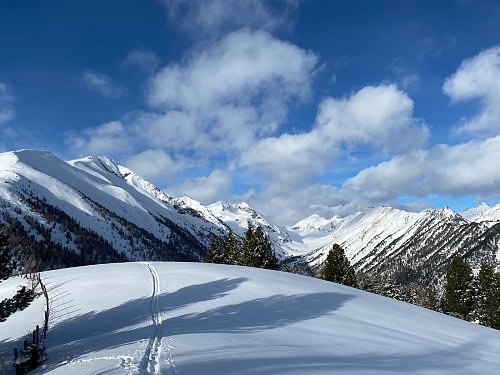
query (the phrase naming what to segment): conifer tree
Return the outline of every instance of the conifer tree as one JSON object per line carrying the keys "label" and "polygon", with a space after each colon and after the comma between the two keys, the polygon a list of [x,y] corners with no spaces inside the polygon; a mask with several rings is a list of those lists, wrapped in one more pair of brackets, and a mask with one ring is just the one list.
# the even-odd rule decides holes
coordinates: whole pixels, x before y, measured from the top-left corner
{"label": "conifer tree", "polygon": [[486,263],[482,263],[479,273],[475,279],[475,286],[476,292],[474,297],[475,301],[474,312],[474,319],[483,325],[494,328],[499,328],[500,316],[499,318],[500,307],[499,282],[499,278],[495,273],[491,265]]}
{"label": "conifer tree", "polygon": [[351,266],[348,259],[345,254],[343,249],[339,244],[334,244],[329,252],[322,271],[322,278],[326,280],[350,286],[356,287],[356,279],[354,270]]}
{"label": "conifer tree", "polygon": [[13,274],[12,254],[9,247],[8,240],[8,236],[3,225],[0,225],[0,282],[9,278]]}
{"label": "conifer tree", "polygon": [[254,249],[256,245],[255,242],[255,229],[251,222],[248,220],[247,232],[246,230],[244,242],[242,248],[242,256],[241,265],[250,266],[256,267],[255,262],[256,262],[255,258]]}
{"label": "conifer tree", "polygon": [[278,262],[273,250],[271,243],[266,235],[260,226],[255,227],[249,222],[243,246],[243,252],[242,261],[240,264],[253,267],[269,269],[278,269]]}
{"label": "conifer tree", "polygon": [[257,263],[256,267],[267,269],[273,269],[273,270],[278,268],[278,262],[273,250],[270,242],[268,238],[259,225],[254,231],[255,255],[256,260],[257,258]]}
{"label": "conifer tree", "polygon": [[223,245],[218,237],[214,237],[210,244],[210,245],[204,258],[204,262],[207,263],[219,263],[219,264],[223,263],[224,259],[223,249]]}
{"label": "conifer tree", "polygon": [[223,253],[222,259],[223,257],[222,263],[227,264],[231,264],[233,265],[240,264],[241,261],[240,256],[240,244],[234,232],[230,229],[222,247],[222,255]]}
{"label": "conifer tree", "polygon": [[469,319],[471,313],[473,308],[472,283],[473,280],[471,268],[459,255],[453,259],[450,267],[447,272],[445,284],[444,288],[443,303],[445,311],[462,319]]}
{"label": "conifer tree", "polygon": [[[33,300],[36,296],[34,290],[22,286],[12,298],[6,298],[0,301],[0,322],[4,321],[14,312],[25,309]],[[0,223],[0,282],[9,278],[13,274],[14,266],[12,262],[12,253],[9,247],[8,235],[4,227]]]}

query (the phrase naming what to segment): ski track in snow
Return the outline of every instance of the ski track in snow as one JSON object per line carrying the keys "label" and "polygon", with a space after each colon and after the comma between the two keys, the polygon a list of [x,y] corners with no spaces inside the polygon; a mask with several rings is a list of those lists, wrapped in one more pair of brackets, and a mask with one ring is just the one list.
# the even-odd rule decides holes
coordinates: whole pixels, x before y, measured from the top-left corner
{"label": "ski track in snow", "polygon": [[[140,374],[148,375],[157,374],[162,374],[160,366],[160,359],[162,352],[162,343],[163,339],[162,326],[162,318],[158,302],[158,298],[160,293],[160,283],[158,274],[155,268],[149,263],[143,263],[148,269],[152,277],[152,294],[150,302],[151,317],[154,330],[153,336],[150,338],[139,367]],[[173,347],[171,338],[168,338],[167,355],[167,361],[174,375],[178,374],[175,368],[171,351]]]}

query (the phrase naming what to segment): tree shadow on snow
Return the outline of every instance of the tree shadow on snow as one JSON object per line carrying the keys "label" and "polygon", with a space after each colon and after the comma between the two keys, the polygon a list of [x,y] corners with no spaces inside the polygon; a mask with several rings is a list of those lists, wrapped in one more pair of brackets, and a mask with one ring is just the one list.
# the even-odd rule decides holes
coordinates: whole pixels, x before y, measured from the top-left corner
{"label": "tree shadow on snow", "polygon": [[[201,313],[184,315],[167,319],[162,324],[162,333],[167,336],[198,332],[247,332],[271,329],[311,319],[334,312],[354,295],[334,293],[312,293],[295,295],[277,295],[265,298],[260,298],[231,305],[223,305]],[[150,296],[132,300],[105,311],[85,313],[66,320],[49,329],[47,344],[49,358],[41,372],[46,372],[58,367],[65,361],[70,361],[90,353],[114,348],[148,339],[153,335],[154,330],[150,325],[140,326],[151,322]],[[203,284],[188,286],[171,293],[162,294],[157,298],[161,312],[168,315],[169,311],[195,303],[220,298],[247,280],[239,277],[238,279],[223,279]]]}
{"label": "tree shadow on snow", "polygon": [[[88,353],[149,339],[153,333],[151,322],[151,296],[130,300],[120,305],[107,310],[90,312],[83,314],[77,315],[50,326],[46,343],[49,358],[42,372],[48,371],[59,366],[56,362],[70,361]],[[166,293],[158,295],[158,302],[161,312],[166,312],[198,302],[221,298],[247,280],[246,278],[237,278],[233,279],[222,279],[202,284],[188,286],[171,293]],[[13,352],[14,347],[22,347],[23,337],[13,340],[4,340],[0,342],[0,352],[6,356]]]}
{"label": "tree shadow on snow", "polygon": [[201,313],[187,314],[169,319],[163,323],[171,336],[188,333],[251,332],[276,328],[307,320],[313,319],[333,312],[340,308],[344,303],[353,297],[353,295],[328,292],[291,295],[275,295],[268,297],[255,299],[231,305],[224,305]]}

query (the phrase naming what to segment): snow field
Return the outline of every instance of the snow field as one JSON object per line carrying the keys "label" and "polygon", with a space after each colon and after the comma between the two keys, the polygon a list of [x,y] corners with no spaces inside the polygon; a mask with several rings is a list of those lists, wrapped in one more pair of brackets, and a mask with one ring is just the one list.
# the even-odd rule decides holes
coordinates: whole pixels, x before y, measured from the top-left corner
{"label": "snow field", "polygon": [[[47,342],[49,359],[34,374],[177,374],[188,375],[211,374],[223,375],[292,374],[354,374],[361,375],[384,374],[477,374],[486,375],[499,373],[500,332],[404,303],[324,281],[280,272],[241,267],[209,264],[152,262],[100,265],[45,272],[42,277],[52,295],[65,296],[52,304],[57,316],[50,325]],[[26,325],[30,328],[42,320],[43,301],[38,300],[25,311],[16,314],[0,325],[0,353],[9,353],[24,333]],[[12,279],[0,284],[0,296],[15,288],[16,280]]]}

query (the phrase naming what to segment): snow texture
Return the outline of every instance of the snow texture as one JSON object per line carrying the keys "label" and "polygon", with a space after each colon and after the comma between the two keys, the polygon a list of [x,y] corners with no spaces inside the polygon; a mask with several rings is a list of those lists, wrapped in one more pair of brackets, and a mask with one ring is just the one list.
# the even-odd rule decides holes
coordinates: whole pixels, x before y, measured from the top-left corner
{"label": "snow texture", "polygon": [[[48,360],[32,374],[173,374],[192,375],[207,374],[228,375],[325,374],[360,375],[416,374],[497,375],[500,364],[500,334],[496,331],[408,304],[325,281],[281,272],[234,266],[188,263],[167,263],[153,262],[100,265],[44,272],[41,277],[48,287],[52,302],[52,312],[47,341]],[[16,313],[0,326],[0,355],[10,359],[13,346],[19,346],[23,335],[28,329],[41,321],[43,301],[38,300],[25,311]],[[0,284],[0,297],[14,290],[20,279],[12,278]]]}

